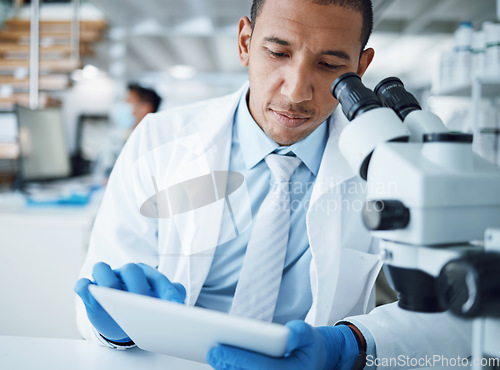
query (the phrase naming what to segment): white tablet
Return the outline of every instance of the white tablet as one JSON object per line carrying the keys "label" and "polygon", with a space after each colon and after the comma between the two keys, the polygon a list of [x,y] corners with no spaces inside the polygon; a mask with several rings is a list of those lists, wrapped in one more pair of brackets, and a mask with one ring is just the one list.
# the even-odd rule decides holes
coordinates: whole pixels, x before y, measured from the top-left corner
{"label": "white tablet", "polygon": [[284,355],[290,329],[283,325],[245,318],[204,308],[194,307],[168,301],[95,285],[90,285],[90,292],[110,315],[130,337],[138,347],[145,350],[205,363],[208,350],[218,344],[225,344],[261,353],[269,356],[280,357]]}

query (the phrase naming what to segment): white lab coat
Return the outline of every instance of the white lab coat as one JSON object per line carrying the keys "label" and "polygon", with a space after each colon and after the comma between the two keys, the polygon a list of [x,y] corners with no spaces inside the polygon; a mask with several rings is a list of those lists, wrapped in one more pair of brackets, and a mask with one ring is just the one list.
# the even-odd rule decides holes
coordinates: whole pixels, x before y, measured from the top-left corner
{"label": "white lab coat", "polygon": [[[248,90],[246,85],[232,95],[158,113],[147,116],[130,137],[111,174],[106,192],[92,232],[87,260],[82,270],[82,276],[90,277],[95,262],[104,261],[116,268],[128,262],[143,262],[156,267],[171,280],[183,284],[187,291],[186,304],[194,305],[209,271],[215,248],[189,251],[182,247],[201,240],[207,245],[216,245],[218,234],[213,232],[213,225],[220,225],[222,216],[207,218],[208,228],[188,217],[182,221],[190,233],[179,233],[179,228],[171,218],[154,219],[145,217],[139,213],[139,207],[155,192],[182,181],[215,171],[228,171],[234,113],[242,94]],[[408,346],[425,342],[463,355],[469,350],[464,327],[454,326],[447,317],[433,322],[429,332],[420,330],[424,325],[407,320],[406,314],[396,307],[382,309],[378,316],[364,315],[373,308],[373,287],[381,265],[378,256],[378,246],[363,226],[359,212],[362,204],[364,184],[359,180],[339,151],[338,144],[339,135],[346,121],[338,108],[329,121],[329,137],[312,194],[306,220],[312,258],[310,269],[310,279],[313,302],[305,321],[315,326],[330,325],[349,316],[360,315],[352,319],[361,322],[374,335],[378,355],[395,356],[408,350]],[[86,338],[98,339],[86,317],[83,305],[78,303],[78,322],[81,333]],[[447,331],[454,344],[447,346],[432,339],[435,327]],[[187,243],[179,240],[183,237],[191,238]],[[420,346],[411,349],[418,354]],[[156,181],[156,191],[151,177]]]}

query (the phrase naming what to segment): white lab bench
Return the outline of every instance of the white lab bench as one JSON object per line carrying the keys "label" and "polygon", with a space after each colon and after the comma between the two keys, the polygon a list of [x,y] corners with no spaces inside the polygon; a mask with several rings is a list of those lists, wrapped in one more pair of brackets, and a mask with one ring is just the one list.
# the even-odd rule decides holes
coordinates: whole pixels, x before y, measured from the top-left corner
{"label": "white lab bench", "polygon": [[[0,335],[0,369],[19,370],[33,369],[42,370],[64,369],[83,370],[107,370],[111,369],[130,370],[142,369],[155,370],[173,369],[184,370],[205,370],[212,369],[209,365],[155,353],[148,352],[135,348],[124,350],[119,350],[100,346],[89,341],[72,339],[39,338],[7,336]],[[440,370],[451,370],[451,367],[445,367]],[[422,368],[421,370],[430,370],[436,368]],[[471,369],[467,366],[460,369]]]}
{"label": "white lab bench", "polygon": [[40,338],[5,336],[0,336],[0,368],[4,369],[15,370],[35,369],[40,370],[67,369],[80,370],[118,369],[123,370],[141,369],[158,370],[170,369],[189,370],[202,370],[211,369],[210,365],[185,360],[173,357],[143,351],[137,348],[126,350],[117,350],[110,348],[106,348],[84,340],[68,339]]}
{"label": "white lab bench", "polygon": [[87,206],[33,206],[27,207],[24,198],[18,194],[0,194],[0,300],[0,335],[6,335],[63,338],[79,338],[75,320],[75,296],[73,289],[86,254],[91,227],[100,202],[98,196]]}

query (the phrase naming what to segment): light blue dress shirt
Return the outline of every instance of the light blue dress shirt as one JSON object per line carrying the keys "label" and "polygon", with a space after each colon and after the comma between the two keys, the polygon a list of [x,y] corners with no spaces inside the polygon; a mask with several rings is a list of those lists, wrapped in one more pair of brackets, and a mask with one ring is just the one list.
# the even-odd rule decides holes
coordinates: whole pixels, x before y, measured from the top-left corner
{"label": "light blue dress shirt", "polygon": [[[261,204],[270,190],[271,174],[264,158],[272,152],[283,155],[293,152],[302,162],[291,176],[290,183],[290,197],[291,205],[290,232],[281,286],[272,322],[285,323],[294,319],[304,319],[312,304],[312,296],[309,273],[311,257],[306,227],[306,212],[328,137],[328,129],[325,121],[317,129],[303,140],[292,145],[281,147],[266,135],[253,119],[249,111],[245,94],[244,94],[235,113],[233,128],[229,170],[238,172],[244,175],[250,198],[252,217],[254,221]],[[218,246],[208,275],[195,305],[229,313],[252,228],[252,226],[236,238]]]}

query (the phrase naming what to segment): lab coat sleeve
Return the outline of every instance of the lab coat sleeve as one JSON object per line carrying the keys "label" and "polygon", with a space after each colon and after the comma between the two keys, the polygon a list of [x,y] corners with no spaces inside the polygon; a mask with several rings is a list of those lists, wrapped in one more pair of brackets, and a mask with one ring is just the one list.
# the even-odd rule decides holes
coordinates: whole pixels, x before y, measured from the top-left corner
{"label": "lab coat sleeve", "polygon": [[[344,320],[350,322],[358,327],[362,333],[365,332],[367,336],[371,335],[375,341],[376,358],[368,357],[367,366],[377,364],[377,369],[396,369],[416,367],[424,367],[433,365],[439,368],[445,363],[446,359],[464,359],[471,355],[471,344],[472,326],[471,322],[457,318],[448,312],[442,313],[419,313],[400,309],[397,302],[378,307],[366,315],[349,317]],[[429,361],[439,361],[434,363]]]}
{"label": "lab coat sleeve", "polygon": [[[106,262],[114,269],[131,262],[135,263],[142,262],[155,267],[158,265],[157,234],[157,220],[153,218],[147,218],[140,214],[138,206],[137,192],[140,192],[141,182],[136,179],[138,173],[134,171],[134,166],[143,149],[150,146],[150,134],[146,131],[148,118],[139,125],[140,129],[136,130],[129,139],[117,160],[110,176],[104,196],[92,230],[87,257],[82,268],[80,276],[92,280],[92,271],[95,264],[100,261]],[[77,324],[81,335],[85,338],[104,345],[109,345],[100,338],[89,321],[82,301],[77,296]]]}

